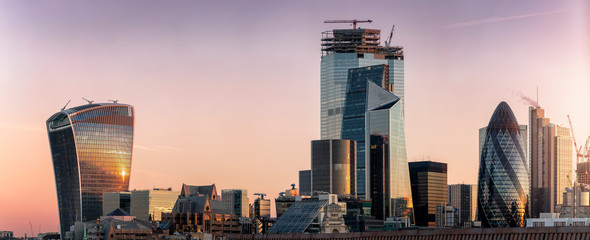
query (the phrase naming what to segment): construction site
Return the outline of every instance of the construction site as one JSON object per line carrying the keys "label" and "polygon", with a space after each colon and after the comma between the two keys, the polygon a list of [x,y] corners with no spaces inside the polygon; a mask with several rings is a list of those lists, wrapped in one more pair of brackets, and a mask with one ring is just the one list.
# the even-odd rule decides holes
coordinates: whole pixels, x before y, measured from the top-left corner
{"label": "construction site", "polygon": [[367,53],[374,54],[374,59],[403,59],[403,47],[399,46],[391,46],[391,40],[393,36],[394,27],[392,27],[389,37],[385,42],[385,46],[380,46],[381,30],[377,29],[366,29],[357,27],[357,23],[371,23],[373,20],[327,20],[323,23],[349,23],[352,25],[352,29],[335,29],[331,31],[326,31],[322,32],[321,46],[322,56],[323,56],[333,53],[356,53],[360,55]]}

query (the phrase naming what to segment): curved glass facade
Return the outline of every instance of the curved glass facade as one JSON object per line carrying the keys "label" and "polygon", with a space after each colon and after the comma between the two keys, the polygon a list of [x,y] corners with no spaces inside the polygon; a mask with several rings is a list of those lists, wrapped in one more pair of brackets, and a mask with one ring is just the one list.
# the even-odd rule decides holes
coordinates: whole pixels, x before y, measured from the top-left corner
{"label": "curved glass facade", "polygon": [[119,192],[128,190],[132,155],[134,116],[133,107],[129,105],[109,103],[89,104],[61,111],[55,114],[46,121],[56,181],[61,234],[64,234],[75,221],[92,220],[102,215],[102,193],[107,192]]}
{"label": "curved glass facade", "polygon": [[478,215],[483,227],[497,228],[502,227],[524,227],[528,213],[529,189],[529,175],[523,140],[518,123],[510,107],[505,102],[501,102],[495,110],[487,128],[481,154],[478,181]]}

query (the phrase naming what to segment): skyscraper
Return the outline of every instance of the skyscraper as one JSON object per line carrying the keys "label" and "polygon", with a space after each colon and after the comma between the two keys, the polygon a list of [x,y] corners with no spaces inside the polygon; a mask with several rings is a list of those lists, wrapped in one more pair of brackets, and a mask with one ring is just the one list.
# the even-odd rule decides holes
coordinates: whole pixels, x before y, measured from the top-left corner
{"label": "skyscraper", "polygon": [[523,227],[526,219],[529,197],[529,181],[528,164],[526,160],[523,140],[518,123],[511,109],[506,102],[501,102],[495,110],[489,122],[486,132],[480,160],[478,183],[478,215],[483,227]]}
{"label": "skyscraper", "polygon": [[[387,80],[391,86],[388,90],[392,92],[401,99],[404,100],[404,58],[403,47],[395,46],[385,47],[380,45],[380,30],[372,29],[333,29],[335,30],[322,32],[321,87],[321,139],[347,139],[342,137],[343,131],[343,117],[350,69],[375,65],[386,64],[386,69],[388,73]],[[357,156],[357,195],[365,196],[365,167],[364,162]]]}
{"label": "skyscraper", "polygon": [[561,127],[551,123],[549,118],[545,118],[543,109],[539,107],[529,107],[529,116],[531,137],[530,144],[531,176],[531,217],[538,217],[541,212],[555,212],[555,206],[563,203],[563,193],[566,187],[570,187],[574,179],[572,171],[572,162],[573,140],[570,136],[570,129],[565,127]]}
{"label": "skyscraper", "polygon": [[[366,95],[367,82],[370,81],[378,85],[384,89],[391,92],[393,84],[389,84],[389,78],[388,65],[384,64],[357,68],[349,69],[345,98],[346,97],[343,113],[342,134],[342,139],[349,139],[357,142],[356,157],[357,174],[359,174],[356,184],[359,189],[363,192],[367,184],[365,180],[366,176],[365,159],[365,115],[367,96]],[[361,193],[360,197],[367,197]]]}
{"label": "skyscraper", "polygon": [[447,164],[438,162],[428,161],[421,161],[419,162],[410,162],[409,166],[412,194],[415,217],[415,225],[422,226],[435,227],[436,223],[435,218],[437,206],[446,206],[448,199],[447,170]]}
{"label": "skyscraper", "polygon": [[459,219],[458,223],[460,226],[464,226],[466,222],[476,221],[477,195],[477,185],[465,184],[453,184],[448,186],[448,203],[457,209]]}
{"label": "skyscraper", "polygon": [[366,163],[369,173],[366,179],[367,187],[372,204],[371,214],[380,219],[392,217],[410,224],[414,222],[411,188],[405,141],[403,103],[401,99],[372,82],[368,81],[367,93],[366,116],[365,114]]}
{"label": "skyscraper", "polygon": [[63,235],[75,221],[92,220],[98,218],[102,212],[102,193],[107,192],[119,192],[128,190],[132,155],[134,120],[134,108],[129,105],[114,103],[101,103],[97,104],[88,104],[63,110],[51,116],[46,122],[55,175],[60,223],[60,230]]}
{"label": "skyscraper", "polygon": [[[530,159],[528,153],[528,146],[527,144],[529,140],[528,139],[528,126],[526,125],[519,125],[520,130],[523,140],[524,144],[525,156],[527,158],[527,162],[530,166]],[[487,126],[479,129],[479,152],[478,150],[479,155],[478,159],[481,159],[481,153],[483,145],[485,141],[485,134],[487,130]]]}
{"label": "skyscraper", "polygon": [[311,164],[312,168],[311,173],[312,193],[317,191],[340,195],[355,195],[356,185],[356,169],[355,165],[356,147],[356,142],[351,140],[331,139],[327,140],[315,140],[311,142]]}
{"label": "skyscraper", "polygon": [[239,217],[248,217],[249,213],[249,206],[247,190],[243,189],[222,189],[221,199],[225,206],[230,212],[230,213],[235,215]]}

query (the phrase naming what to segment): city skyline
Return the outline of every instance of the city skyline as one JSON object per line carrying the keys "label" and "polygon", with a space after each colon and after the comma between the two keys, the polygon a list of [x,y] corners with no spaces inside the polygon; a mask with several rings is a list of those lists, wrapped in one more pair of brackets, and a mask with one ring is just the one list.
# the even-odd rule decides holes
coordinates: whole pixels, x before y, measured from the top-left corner
{"label": "city skyline", "polygon": [[[322,24],[327,19],[373,19],[373,24],[359,24],[362,28],[381,29],[384,36],[395,23],[393,45],[405,46],[405,95],[406,137],[409,162],[427,158],[448,164],[449,183],[476,183],[478,163],[478,130],[489,121],[489,114],[500,100],[509,102],[520,124],[528,121],[526,95],[534,99],[538,85],[540,104],[554,122],[567,127],[567,114],[571,115],[578,144],[590,135],[590,113],[582,103],[589,103],[590,27],[589,3],[579,1],[549,2],[481,2],[477,4],[453,1],[443,3],[371,2],[384,7],[377,8],[356,2],[342,2],[336,7],[330,2],[300,4],[267,2],[245,3],[216,3],[188,2],[143,4],[138,2],[64,3],[3,1],[0,5],[0,48],[0,105],[3,109],[0,124],[0,167],[4,172],[0,178],[4,189],[0,194],[0,229],[14,231],[17,237],[30,231],[28,221],[43,232],[58,231],[57,200],[47,137],[43,122],[72,98],[71,107],[84,104],[81,96],[101,103],[114,98],[135,106],[137,116],[136,120],[130,189],[149,189],[153,187],[171,187],[175,190],[184,183],[200,185],[214,183],[221,189],[238,188],[251,192],[266,192],[271,200],[292,183],[297,183],[298,170],[310,169],[309,141],[320,138],[320,32],[337,28],[351,28],[346,24]],[[31,188],[46,201],[39,201],[32,197]],[[221,144],[221,139],[230,139],[233,144]],[[232,178],[221,178],[217,173],[223,172]]]}

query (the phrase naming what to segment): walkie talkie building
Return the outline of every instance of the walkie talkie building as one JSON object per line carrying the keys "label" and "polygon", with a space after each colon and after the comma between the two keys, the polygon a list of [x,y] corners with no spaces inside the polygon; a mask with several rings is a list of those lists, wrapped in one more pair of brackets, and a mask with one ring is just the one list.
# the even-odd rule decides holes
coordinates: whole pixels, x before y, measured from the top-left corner
{"label": "walkie talkie building", "polygon": [[68,231],[75,221],[94,220],[102,215],[102,193],[128,191],[132,155],[134,120],[134,108],[129,105],[114,103],[100,103],[98,104],[88,104],[63,110],[51,116],[46,122],[55,176],[60,222],[60,229],[62,236]]}

